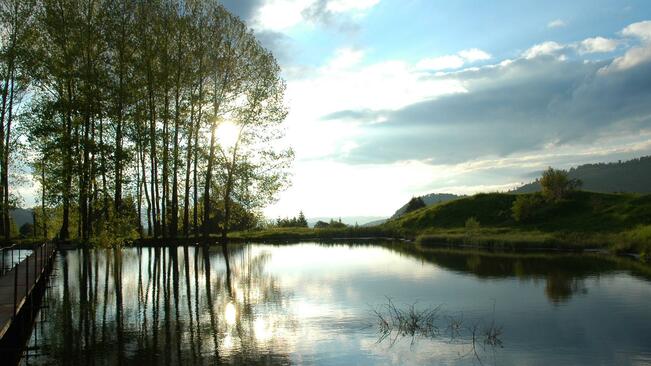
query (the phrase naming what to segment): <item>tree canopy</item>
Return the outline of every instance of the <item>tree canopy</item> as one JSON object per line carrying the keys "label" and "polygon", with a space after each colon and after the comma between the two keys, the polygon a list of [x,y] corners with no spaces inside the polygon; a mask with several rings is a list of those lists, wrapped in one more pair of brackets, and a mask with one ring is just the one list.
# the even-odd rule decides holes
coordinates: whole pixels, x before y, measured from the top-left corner
{"label": "tree canopy", "polygon": [[[287,170],[293,158],[293,151],[279,142],[283,137],[282,123],[287,113],[284,101],[285,83],[280,76],[280,69],[273,55],[261,45],[246,25],[217,2],[208,0],[158,0],[143,2],[126,0],[0,0],[0,20],[5,31],[1,36],[0,68],[2,100],[2,129],[0,136],[1,229],[6,232],[11,197],[9,188],[10,157],[17,151],[12,122],[16,121],[26,137],[33,177],[41,186],[41,232],[64,239],[75,237],[85,240],[122,226],[114,223],[128,221],[140,236],[169,237],[209,234],[218,226],[224,238],[236,211],[235,226],[241,226],[241,208],[252,213],[274,200],[275,194],[289,183]],[[225,125],[236,131],[234,141],[228,143],[222,138]],[[56,231],[48,230],[48,220],[61,221]],[[134,236],[130,229],[127,233],[112,232],[113,237]]]}

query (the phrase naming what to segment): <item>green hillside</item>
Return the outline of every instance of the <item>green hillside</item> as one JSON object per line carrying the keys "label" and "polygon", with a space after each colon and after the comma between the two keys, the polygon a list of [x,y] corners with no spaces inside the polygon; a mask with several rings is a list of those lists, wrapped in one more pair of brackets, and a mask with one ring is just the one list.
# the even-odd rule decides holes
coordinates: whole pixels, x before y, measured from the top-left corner
{"label": "green hillside", "polygon": [[[431,206],[439,203],[452,201],[466,196],[461,196],[453,194],[443,193],[431,193],[419,197],[427,206]],[[408,202],[407,202],[396,211],[389,219],[395,219],[401,217],[406,212],[407,208]]]}
{"label": "green hillside", "polygon": [[[580,179],[583,183],[583,189],[594,192],[613,193],[617,192],[638,193],[651,193],[651,157],[647,156],[622,162],[587,164],[573,168],[568,171],[568,177],[571,179]],[[534,181],[515,190],[514,193],[528,193],[540,191],[540,182]]]}
{"label": "green hillside", "polygon": [[[638,249],[651,247],[651,195],[611,194],[578,191],[572,193],[565,199],[557,203],[550,202],[541,207],[535,218],[526,222],[517,222],[512,215],[512,206],[518,195],[494,193],[477,195],[420,209],[388,222],[387,227],[422,236],[423,241],[444,243],[449,242],[468,241],[498,243],[514,243],[518,242],[559,246],[581,246],[618,247],[622,249]],[[467,220],[473,217],[480,225],[468,227]]]}

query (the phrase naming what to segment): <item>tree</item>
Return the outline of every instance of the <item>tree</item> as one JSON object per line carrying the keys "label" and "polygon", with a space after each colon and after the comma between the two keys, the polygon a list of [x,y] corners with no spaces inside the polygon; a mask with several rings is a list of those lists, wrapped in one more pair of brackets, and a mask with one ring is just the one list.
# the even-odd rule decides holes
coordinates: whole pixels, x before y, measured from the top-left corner
{"label": "tree", "polygon": [[32,236],[34,232],[34,225],[30,223],[26,223],[22,225],[19,230],[20,235],[22,238],[26,238]]}
{"label": "tree", "polygon": [[300,211],[297,221],[298,226],[303,227],[308,227],[308,223],[303,213],[303,211]]}
{"label": "tree", "polygon": [[243,56],[247,61],[240,76],[243,92],[238,100],[238,108],[228,115],[235,131],[235,139],[229,144],[222,143],[218,148],[220,155],[220,171],[218,175],[222,189],[222,195],[225,205],[225,222],[221,237],[222,241],[226,243],[229,224],[231,202],[236,201],[243,206],[255,209],[272,202],[277,192],[288,185],[288,174],[287,170],[293,159],[293,149],[279,147],[278,141],[284,136],[281,124],[288,113],[284,103],[285,82],[280,78],[280,69],[274,57],[256,41],[249,45]]}
{"label": "tree", "polygon": [[1,96],[0,113],[0,233],[8,240],[11,235],[11,226],[9,213],[10,203],[9,175],[11,153],[15,144],[12,137],[12,129],[14,120],[25,95],[31,82],[31,73],[34,56],[30,51],[30,44],[34,42],[35,34],[33,25],[35,0],[0,0],[0,49],[0,76],[1,80],[0,89]]}
{"label": "tree", "polygon": [[569,179],[566,171],[549,168],[543,172],[540,182],[543,196],[548,200],[557,202],[565,198],[568,193],[580,187],[582,181]]}
{"label": "tree", "polygon": [[329,225],[329,223],[320,220],[315,223],[314,228],[327,228]]}
{"label": "tree", "polygon": [[422,199],[421,197],[412,197],[410,201],[409,201],[405,210],[405,213],[411,212],[419,209],[422,208],[426,207],[426,205]]}
{"label": "tree", "polygon": [[[211,0],[159,0],[134,2],[130,0],[0,0],[0,20],[3,26],[0,60],[3,128],[0,132],[0,192],[2,234],[7,227],[9,153],[15,150],[10,126],[23,91],[28,90],[23,128],[30,144],[33,173],[42,190],[40,214],[48,218],[38,230],[53,232],[51,225],[60,223],[57,236],[62,239],[77,238],[86,240],[107,231],[113,222],[131,237],[131,233],[122,227],[129,221],[141,236],[146,235],[142,223],[146,222],[149,234],[155,237],[175,237],[179,235],[189,236],[192,225],[196,236],[201,225],[206,235],[218,226],[224,237],[231,228],[249,224],[263,205],[273,201],[276,193],[288,184],[287,168],[293,156],[292,150],[276,144],[282,136],[281,124],[287,113],[283,100],[285,87],[276,60],[262,46],[242,21]],[[223,141],[220,126],[235,125],[238,132],[235,143],[230,145]]]}
{"label": "tree", "polygon": [[546,205],[545,199],[543,197],[540,193],[536,193],[532,194],[526,194],[518,195],[512,206],[512,217],[518,222],[528,222],[542,214]]}

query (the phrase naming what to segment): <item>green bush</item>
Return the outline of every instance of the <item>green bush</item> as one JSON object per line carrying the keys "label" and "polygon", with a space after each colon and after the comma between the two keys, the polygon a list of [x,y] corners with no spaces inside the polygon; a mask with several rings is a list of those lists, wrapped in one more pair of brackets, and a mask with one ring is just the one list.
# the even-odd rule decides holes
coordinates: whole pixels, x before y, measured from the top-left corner
{"label": "green bush", "polygon": [[512,206],[512,217],[518,222],[528,222],[540,216],[546,205],[545,199],[539,194],[524,194],[517,197]]}
{"label": "green bush", "polygon": [[474,217],[470,217],[466,220],[465,224],[465,228],[467,233],[469,234],[473,234],[477,232],[480,228],[480,224],[478,220]]}
{"label": "green bush", "polygon": [[138,232],[133,224],[134,218],[132,215],[124,214],[122,215],[115,215],[106,220],[102,220],[97,226],[97,233],[90,239],[91,245],[98,247],[112,247],[119,246],[132,241],[138,238]]}
{"label": "green bush", "polygon": [[550,167],[543,172],[540,182],[542,190],[542,194],[547,200],[557,202],[566,197],[568,193],[577,189],[583,184],[580,180],[573,179],[569,179],[568,174],[566,171],[555,169]]}

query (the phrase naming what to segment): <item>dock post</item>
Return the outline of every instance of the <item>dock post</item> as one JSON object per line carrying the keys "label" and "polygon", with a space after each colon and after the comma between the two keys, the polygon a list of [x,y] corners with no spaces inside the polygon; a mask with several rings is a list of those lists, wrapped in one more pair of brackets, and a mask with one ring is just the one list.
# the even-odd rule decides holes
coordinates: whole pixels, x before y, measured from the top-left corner
{"label": "dock post", "polygon": [[17,297],[18,277],[18,267],[17,265],[15,269],[14,284],[14,289],[13,293],[14,297],[14,309],[13,316],[15,319],[16,314],[17,302]]}
{"label": "dock post", "polygon": [[27,255],[25,259],[26,266],[25,271],[26,272],[25,277],[26,282],[25,283],[25,299],[27,299],[29,291],[29,255]]}

